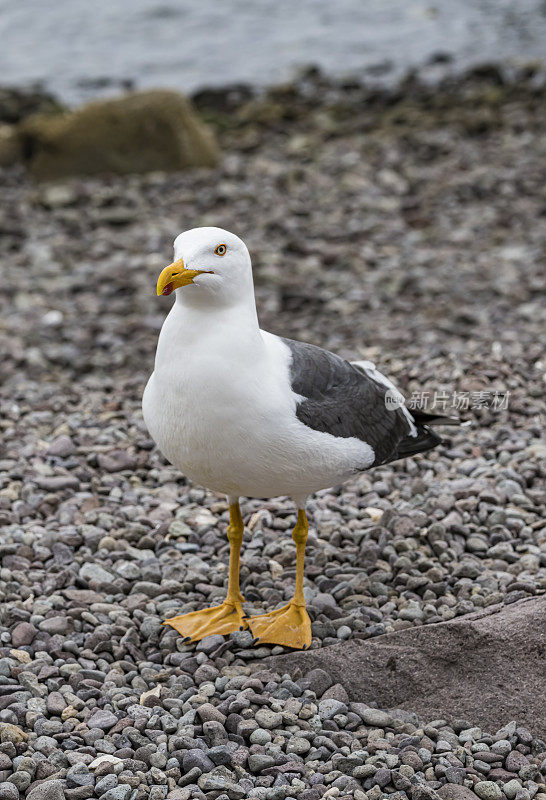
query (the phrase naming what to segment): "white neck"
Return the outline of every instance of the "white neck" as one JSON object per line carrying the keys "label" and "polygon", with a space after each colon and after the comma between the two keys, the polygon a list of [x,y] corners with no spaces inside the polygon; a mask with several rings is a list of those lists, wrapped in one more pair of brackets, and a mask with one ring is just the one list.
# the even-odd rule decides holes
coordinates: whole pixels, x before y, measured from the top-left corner
{"label": "white neck", "polygon": [[187,318],[193,317],[196,322],[216,318],[237,320],[238,326],[246,322],[259,328],[252,279],[251,277],[249,283],[227,297],[222,293],[217,294],[211,291],[194,291],[185,287],[177,290],[175,304]]}
{"label": "white neck", "polygon": [[173,356],[173,344],[177,353],[201,352],[205,351],[230,354],[245,352],[251,356],[264,346],[260,331],[253,293],[244,295],[235,302],[228,305],[219,303],[206,303],[206,298],[201,296],[188,298],[189,292],[185,292],[184,288],[177,291],[176,301],[164,323],[159,338],[155,363],[156,369],[164,365],[168,365]]}

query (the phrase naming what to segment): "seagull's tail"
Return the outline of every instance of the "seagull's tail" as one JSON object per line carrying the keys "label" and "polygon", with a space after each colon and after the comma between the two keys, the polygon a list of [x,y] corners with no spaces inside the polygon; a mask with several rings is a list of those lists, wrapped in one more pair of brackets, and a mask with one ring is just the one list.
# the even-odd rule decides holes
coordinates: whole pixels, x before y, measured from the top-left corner
{"label": "seagull's tail", "polygon": [[417,424],[417,435],[408,436],[400,441],[397,447],[396,453],[390,460],[395,460],[407,457],[428,451],[443,443],[443,439],[430,428]]}
{"label": "seagull's tail", "polygon": [[456,417],[449,417],[436,414],[430,414],[419,411],[414,411],[413,408],[410,412],[417,425],[425,425],[433,427],[438,426],[458,426],[466,424],[461,422],[461,420]]}
{"label": "seagull's tail", "polygon": [[469,423],[462,423],[458,418],[424,413],[424,412],[411,410],[411,414],[415,422],[417,430],[417,436],[408,436],[401,441],[398,445],[396,454],[391,460],[395,460],[407,457],[431,450],[445,441],[431,428],[438,426],[454,426],[465,425]]}

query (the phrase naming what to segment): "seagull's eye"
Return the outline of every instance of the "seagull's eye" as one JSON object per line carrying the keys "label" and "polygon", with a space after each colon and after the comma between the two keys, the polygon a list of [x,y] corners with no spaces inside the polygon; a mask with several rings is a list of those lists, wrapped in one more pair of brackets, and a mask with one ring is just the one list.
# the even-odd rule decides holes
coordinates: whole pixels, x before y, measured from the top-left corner
{"label": "seagull's eye", "polygon": [[226,245],[222,243],[217,246],[214,251],[216,255],[220,256],[224,256],[227,250],[227,246]]}

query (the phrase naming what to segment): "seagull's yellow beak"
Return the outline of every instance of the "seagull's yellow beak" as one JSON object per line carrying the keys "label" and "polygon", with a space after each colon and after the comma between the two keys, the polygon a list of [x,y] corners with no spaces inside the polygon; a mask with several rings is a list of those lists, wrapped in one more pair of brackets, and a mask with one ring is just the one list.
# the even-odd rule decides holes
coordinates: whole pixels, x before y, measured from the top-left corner
{"label": "seagull's yellow beak", "polygon": [[159,276],[157,283],[157,296],[165,295],[169,295],[177,288],[187,285],[192,284],[195,277],[204,273],[209,273],[213,272],[209,270],[196,270],[186,269],[182,258],[179,259],[163,269]]}

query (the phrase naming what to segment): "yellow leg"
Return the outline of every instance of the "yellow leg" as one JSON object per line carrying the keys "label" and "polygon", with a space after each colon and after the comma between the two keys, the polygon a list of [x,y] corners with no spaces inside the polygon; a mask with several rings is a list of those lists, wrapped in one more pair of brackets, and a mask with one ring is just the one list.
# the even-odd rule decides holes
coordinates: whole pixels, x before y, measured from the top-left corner
{"label": "yellow leg", "polygon": [[239,503],[237,502],[229,506],[230,522],[227,532],[230,548],[228,587],[225,601],[219,606],[208,608],[165,620],[163,624],[171,626],[182,635],[196,641],[213,634],[227,635],[236,630],[246,629],[248,625],[244,617],[242,606],[244,599],[240,591],[239,580],[239,566],[240,552],[244,528]]}
{"label": "yellow leg", "polygon": [[293,648],[304,649],[311,645],[311,623],[305,607],[305,601],[303,593],[304,559],[309,526],[304,509],[298,509],[298,521],[292,533],[292,537],[296,544],[297,551],[296,580],[294,596],[289,604],[269,613],[251,617],[248,621],[250,629],[254,637],[261,643],[267,643],[278,644]]}

